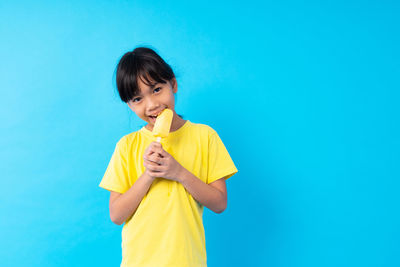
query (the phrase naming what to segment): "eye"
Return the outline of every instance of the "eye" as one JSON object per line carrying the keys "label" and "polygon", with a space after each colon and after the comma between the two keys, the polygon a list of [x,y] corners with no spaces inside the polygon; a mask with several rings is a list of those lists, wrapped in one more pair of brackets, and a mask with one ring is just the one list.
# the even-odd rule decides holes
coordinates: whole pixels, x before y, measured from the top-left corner
{"label": "eye", "polygon": [[161,89],[161,87],[159,87],[157,88],[154,89],[155,93],[157,89],[159,91],[157,91],[158,93]]}
{"label": "eye", "polygon": [[139,97],[137,97],[131,100],[133,103],[134,103],[140,100],[142,98]]}

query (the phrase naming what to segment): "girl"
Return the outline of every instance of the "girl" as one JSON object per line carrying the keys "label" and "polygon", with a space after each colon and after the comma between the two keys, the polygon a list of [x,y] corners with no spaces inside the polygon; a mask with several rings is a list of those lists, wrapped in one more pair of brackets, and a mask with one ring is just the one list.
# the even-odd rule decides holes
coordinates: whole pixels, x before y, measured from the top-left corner
{"label": "girl", "polygon": [[[205,240],[202,218],[204,206],[217,213],[223,212],[227,205],[227,191],[225,181],[238,171],[217,132],[207,125],[195,123],[185,120],[175,112],[175,95],[178,89],[177,81],[171,67],[151,48],[139,47],[121,57],[117,67],[116,83],[121,100],[126,103],[133,112],[147,124],[139,130],[126,135],[118,141],[104,176],[99,186],[110,191],[109,209],[112,222],[119,225],[125,223],[122,230],[122,267],[147,266],[202,267],[207,266]],[[173,110],[173,117],[169,135],[161,143],[155,142],[152,132],[156,118],[166,108]]]}

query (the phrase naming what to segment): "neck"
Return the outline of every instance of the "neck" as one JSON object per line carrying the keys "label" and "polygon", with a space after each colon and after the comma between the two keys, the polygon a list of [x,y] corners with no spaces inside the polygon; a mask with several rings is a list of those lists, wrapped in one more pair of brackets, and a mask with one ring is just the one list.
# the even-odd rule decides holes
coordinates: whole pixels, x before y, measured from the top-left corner
{"label": "neck", "polygon": [[174,115],[173,120],[171,124],[171,127],[170,132],[173,132],[177,130],[183,126],[185,124],[186,120],[184,120],[181,118],[174,112]]}

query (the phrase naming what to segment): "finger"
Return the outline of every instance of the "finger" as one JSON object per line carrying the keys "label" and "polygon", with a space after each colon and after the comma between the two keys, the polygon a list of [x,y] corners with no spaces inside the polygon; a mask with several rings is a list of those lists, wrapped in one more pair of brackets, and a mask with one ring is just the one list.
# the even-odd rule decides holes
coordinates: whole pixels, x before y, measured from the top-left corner
{"label": "finger", "polygon": [[143,157],[144,162],[143,160],[143,162],[150,163],[156,163],[154,161],[148,158]]}
{"label": "finger", "polygon": [[164,150],[165,151],[161,145],[159,146],[156,147],[156,146],[153,147],[153,151],[157,151],[156,152],[161,154]]}
{"label": "finger", "polygon": [[158,157],[156,158],[144,158],[144,161],[143,162],[151,166],[166,166],[166,160]]}
{"label": "finger", "polygon": [[147,167],[146,168],[151,171],[154,172],[158,173],[163,172],[164,167],[163,169],[163,167],[153,163],[147,163]]}
{"label": "finger", "polygon": [[156,149],[161,147],[161,144],[157,142],[153,142],[149,144],[145,151],[146,152],[150,152],[155,150]]}
{"label": "finger", "polygon": [[163,152],[162,150],[154,149],[156,150],[152,150],[148,155],[148,159],[151,155],[152,156],[160,158],[165,157],[163,156]]}
{"label": "finger", "polygon": [[162,158],[158,157],[151,162],[153,162],[159,166],[161,166],[165,165],[165,160]]}
{"label": "finger", "polygon": [[146,158],[145,157],[143,162],[146,163],[150,165],[158,165],[158,163],[150,159]]}
{"label": "finger", "polygon": [[153,141],[151,144],[152,146],[157,147],[162,147],[161,143]]}
{"label": "finger", "polygon": [[154,151],[158,151],[163,150],[163,148],[161,144],[157,142],[153,142],[152,147],[152,148]]}
{"label": "finger", "polygon": [[160,153],[162,157],[163,155],[164,158],[168,156],[168,152],[163,149],[162,148]]}
{"label": "finger", "polygon": [[153,150],[152,152],[151,147],[147,147],[147,148],[144,153],[144,155],[149,156],[154,153],[153,152]]}
{"label": "finger", "polygon": [[158,151],[157,151],[153,149],[149,149],[149,151],[143,155],[147,156],[147,158],[148,158],[153,155],[158,156],[159,155]]}
{"label": "finger", "polygon": [[155,168],[155,167],[159,165],[157,165],[151,162],[147,161],[143,162],[143,165],[147,170],[152,171],[156,171]]}
{"label": "finger", "polygon": [[161,158],[157,156],[155,156],[154,154],[152,155],[149,157],[148,157],[144,159],[148,161],[156,164],[159,165],[161,164]]}
{"label": "finger", "polygon": [[154,166],[146,169],[154,173],[156,173],[159,177],[163,177],[161,176],[165,175],[166,169],[164,166]]}
{"label": "finger", "polygon": [[163,149],[162,148],[161,146],[154,145],[150,144],[152,145],[149,145],[148,150],[148,152],[157,152]]}
{"label": "finger", "polygon": [[158,157],[165,158],[168,154],[165,150],[161,149],[159,149],[155,152],[160,156]]}
{"label": "finger", "polygon": [[147,147],[151,150],[155,150],[161,148],[161,145],[157,142],[153,142]]}
{"label": "finger", "polygon": [[159,164],[163,164],[164,160],[165,162],[165,158],[164,158],[159,154],[153,154],[151,157],[151,159],[152,161],[157,163]]}

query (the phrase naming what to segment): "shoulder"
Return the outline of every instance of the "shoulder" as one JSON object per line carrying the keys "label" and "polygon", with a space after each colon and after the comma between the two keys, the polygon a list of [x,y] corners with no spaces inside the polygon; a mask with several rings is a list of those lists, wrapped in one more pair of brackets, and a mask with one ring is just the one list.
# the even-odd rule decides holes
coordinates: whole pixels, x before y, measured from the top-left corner
{"label": "shoulder", "polygon": [[202,135],[210,137],[211,136],[217,133],[216,132],[211,126],[205,124],[199,123],[195,123],[191,122],[191,130],[200,133]]}
{"label": "shoulder", "polygon": [[139,130],[134,132],[130,133],[123,136],[118,140],[116,145],[121,148],[126,148],[127,146],[131,146],[134,143],[138,142],[140,134]]}

